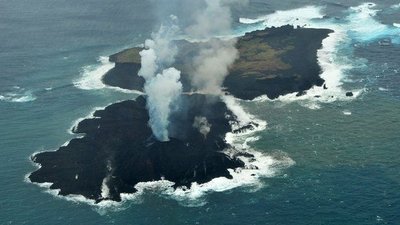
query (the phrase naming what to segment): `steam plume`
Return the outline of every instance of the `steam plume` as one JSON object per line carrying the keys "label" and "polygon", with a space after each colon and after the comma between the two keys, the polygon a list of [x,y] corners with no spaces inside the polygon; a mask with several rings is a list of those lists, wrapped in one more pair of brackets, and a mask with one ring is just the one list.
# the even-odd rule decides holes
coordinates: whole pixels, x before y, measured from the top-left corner
{"label": "steam plume", "polygon": [[[206,46],[199,51],[193,62],[193,73],[191,79],[192,85],[198,89],[199,91],[211,94],[220,94],[223,82],[229,71],[229,67],[234,63],[238,56],[238,51],[235,46],[236,42],[236,38],[229,41],[223,41],[214,39],[207,42]],[[194,24],[186,29],[188,35],[195,38],[206,39],[216,35],[227,34],[231,31],[232,18],[230,8],[230,4],[240,2],[237,0],[226,1],[222,0],[205,0],[206,5],[205,9],[196,13]]]}
{"label": "steam plume", "polygon": [[194,64],[193,62],[194,69],[193,76],[191,80],[193,86],[197,88],[202,92],[212,94],[219,94],[223,83],[225,78],[228,74],[229,68],[234,62],[238,56],[238,51],[235,47],[236,40],[224,41],[214,39],[210,41],[205,48],[200,50],[198,54],[194,59]]}
{"label": "steam plume", "polygon": [[[177,30],[177,26],[161,26],[159,32],[152,35],[152,39],[145,40],[145,49],[140,52],[141,60],[141,68],[137,74],[145,79],[144,91],[147,95],[147,108],[149,111],[149,124],[155,137],[160,141],[168,141],[169,139],[168,133],[169,117],[174,105],[178,100],[182,92],[182,85],[180,81],[180,71],[172,67],[165,69],[174,62],[177,51],[176,46],[172,44],[171,39],[174,34]],[[176,19],[176,17],[171,17],[171,19]]]}
{"label": "steam plume", "polygon": [[171,111],[173,107],[173,103],[176,103],[182,92],[182,85],[179,80],[180,78],[180,71],[176,70],[176,69],[172,67],[162,71],[162,73],[157,74],[145,87],[145,91],[147,94],[147,105],[149,112],[150,118],[149,123],[154,135],[161,141],[169,141],[168,131],[169,121],[169,116]]}
{"label": "steam plume", "polygon": [[201,134],[206,138],[211,129],[211,124],[209,124],[207,119],[206,117],[196,116],[194,119],[193,127],[198,129]]}

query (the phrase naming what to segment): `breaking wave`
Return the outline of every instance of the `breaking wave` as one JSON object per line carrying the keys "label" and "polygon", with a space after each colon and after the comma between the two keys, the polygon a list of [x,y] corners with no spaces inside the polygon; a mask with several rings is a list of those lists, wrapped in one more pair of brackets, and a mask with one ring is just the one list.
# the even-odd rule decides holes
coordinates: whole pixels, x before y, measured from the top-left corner
{"label": "breaking wave", "polygon": [[105,85],[102,80],[105,74],[115,66],[115,63],[110,62],[108,57],[104,56],[100,56],[98,60],[98,64],[96,65],[85,66],[82,71],[79,79],[74,82],[74,86],[80,89],[87,90],[97,90],[106,88],[120,92],[126,93],[143,94],[142,92],[135,90],[131,90]]}
{"label": "breaking wave", "polygon": [[78,88],[86,90],[101,89],[106,87],[106,86],[102,81],[103,76],[111,69],[114,67],[114,63],[110,62],[108,57],[102,56],[98,59],[99,64],[97,65],[86,66],[84,67],[82,72],[82,76],[78,81],[74,82],[74,85]]}
{"label": "breaking wave", "polygon": [[239,21],[240,23],[247,24],[262,23],[264,26],[259,28],[263,29],[266,27],[271,27],[273,26],[278,27],[283,26],[289,24],[295,26],[307,26],[313,20],[317,19],[321,19],[325,16],[321,12],[322,7],[311,6],[307,6],[301,8],[289,10],[280,10],[268,15],[259,17],[255,19],[245,18],[240,18]]}
{"label": "breaking wave", "polygon": [[400,9],[400,3],[396,4],[395,4],[390,7],[393,9]]}
{"label": "breaking wave", "polygon": [[33,91],[25,90],[25,89],[18,86],[14,86],[12,91],[11,89],[11,91],[0,94],[0,101],[8,102],[19,103],[30,102],[36,100],[36,96],[31,92]]}

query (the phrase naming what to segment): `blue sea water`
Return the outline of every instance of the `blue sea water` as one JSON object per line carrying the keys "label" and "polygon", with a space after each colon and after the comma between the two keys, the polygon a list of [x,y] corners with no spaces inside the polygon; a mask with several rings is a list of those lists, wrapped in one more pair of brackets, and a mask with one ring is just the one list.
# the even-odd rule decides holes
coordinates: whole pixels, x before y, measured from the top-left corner
{"label": "blue sea water", "polygon": [[[234,16],[255,19],[279,10],[301,8],[305,6],[321,6],[329,18],[316,24],[343,25],[347,39],[337,47],[335,63],[353,66],[344,71],[342,90],[362,90],[356,98],[328,102],[292,101],[269,101],[241,102],[245,110],[268,122],[268,128],[259,133],[260,139],[250,144],[253,148],[268,155],[287,155],[296,163],[290,167],[281,169],[274,177],[262,178],[262,186],[256,189],[245,186],[222,192],[210,192],[200,200],[204,203],[192,208],[174,199],[147,191],[139,198],[125,203],[114,210],[94,207],[85,203],[69,201],[51,195],[44,189],[25,181],[25,175],[36,169],[29,158],[34,152],[55,149],[73,137],[68,131],[76,119],[87,116],[95,107],[101,107],[120,100],[134,99],[137,95],[95,85],[85,89],[79,88],[79,81],[105,65],[97,60],[102,56],[107,56],[127,47],[141,43],[160,22],[160,12],[166,1],[79,1],[45,0],[32,2],[24,0],[12,1],[0,1],[0,224],[350,224],[400,224],[400,88],[400,47],[398,43],[400,32],[392,23],[400,23],[400,6],[398,1],[376,1],[377,15],[361,14],[358,8],[352,11],[350,7],[360,6],[364,1],[313,1],[309,0],[283,1],[251,0],[245,9],[234,9]],[[390,37],[393,44],[385,47],[378,42]],[[185,16],[185,10],[176,10],[177,16]],[[172,2],[165,12],[175,12]],[[243,29],[243,25],[236,23],[236,29]],[[361,15],[370,15],[366,21]],[[89,84],[95,80],[87,79]]]}

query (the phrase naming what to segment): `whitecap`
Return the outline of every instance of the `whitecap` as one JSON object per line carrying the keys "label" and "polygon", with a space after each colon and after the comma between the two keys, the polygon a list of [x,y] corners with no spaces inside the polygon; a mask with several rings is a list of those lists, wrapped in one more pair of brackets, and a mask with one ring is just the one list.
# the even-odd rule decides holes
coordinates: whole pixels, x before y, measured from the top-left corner
{"label": "whitecap", "polygon": [[83,69],[80,79],[74,82],[74,86],[81,89],[88,90],[92,90],[101,89],[107,86],[102,82],[102,80],[103,76],[111,69],[114,67],[114,63],[110,62],[108,57],[104,56],[100,56],[98,60],[99,64],[98,65],[86,66]]}
{"label": "whitecap", "polygon": [[104,89],[104,88],[128,94],[132,94],[143,95],[144,93],[140,91],[136,90],[131,90],[118,87],[111,86],[104,84],[103,79],[104,75],[115,66],[115,63],[110,62],[108,57],[104,56],[100,56],[98,60],[98,64],[96,65],[85,66],[82,71],[80,78],[74,82],[74,86],[80,89],[87,90],[95,90]]}
{"label": "whitecap", "polygon": [[352,112],[348,110],[344,110],[342,113],[345,115],[349,115],[347,116],[352,115]]}
{"label": "whitecap", "polygon": [[400,9],[400,2],[399,4],[395,4],[390,7],[393,9]]}
{"label": "whitecap", "polygon": [[394,37],[400,35],[400,29],[383,24],[375,19],[375,17],[379,11],[374,3],[365,3],[360,5],[349,9],[349,16],[346,17],[348,33],[353,39],[357,39],[359,41],[371,41],[375,40],[379,38],[388,37]]}
{"label": "whitecap", "polygon": [[126,89],[118,87],[106,85],[106,88],[109,89],[117,91],[123,93],[130,94],[141,95],[145,95],[145,93],[141,91],[137,90],[134,90]]}
{"label": "whitecap", "polygon": [[13,92],[7,92],[0,95],[0,101],[17,103],[21,103],[30,102],[36,100],[37,97],[30,91],[25,91],[25,89],[18,87],[19,88],[14,87],[14,89],[17,89]]}
{"label": "whitecap", "polygon": [[255,19],[244,18],[240,18],[238,22],[245,24],[251,24],[258,23],[262,22],[266,27],[271,27],[273,26],[278,27],[283,26],[289,24],[295,26],[308,26],[311,20],[316,19],[323,19],[324,15],[321,7],[313,6],[307,6],[295,9],[287,10],[280,10],[268,15],[259,17]]}
{"label": "whitecap", "polygon": [[92,109],[92,110],[87,116],[81,117],[72,122],[72,124],[70,128],[68,129],[68,133],[74,135],[77,128],[80,122],[81,122],[86,119],[90,119],[99,118],[94,116],[94,113],[99,110],[103,110],[108,106],[103,106],[105,107],[96,107]]}
{"label": "whitecap", "polygon": [[389,91],[389,89],[381,87],[379,87],[378,90],[381,91],[386,91],[384,92]]}

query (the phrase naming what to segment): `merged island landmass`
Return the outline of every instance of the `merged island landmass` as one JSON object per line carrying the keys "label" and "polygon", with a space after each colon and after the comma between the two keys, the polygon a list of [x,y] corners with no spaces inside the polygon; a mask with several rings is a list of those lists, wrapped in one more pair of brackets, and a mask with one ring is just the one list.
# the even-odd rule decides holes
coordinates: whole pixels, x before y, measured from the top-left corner
{"label": "merged island landmass", "polygon": [[[96,202],[107,200],[121,201],[121,193],[136,193],[135,185],[141,182],[167,180],[174,182],[174,187],[190,187],[193,182],[201,184],[218,177],[232,178],[228,169],[235,169],[247,166],[241,159],[248,158],[250,162],[253,155],[243,150],[234,149],[225,139],[225,135],[229,132],[237,133],[256,128],[259,124],[250,122],[234,130],[232,124],[238,124],[237,118],[220,97],[208,95],[191,93],[189,58],[197,48],[201,48],[202,43],[192,43],[182,40],[176,42],[179,49],[175,67],[182,71],[181,80],[185,93],[182,97],[184,108],[173,114],[171,121],[172,125],[169,142],[161,142],[155,139],[148,125],[149,116],[146,107],[146,99],[143,95],[136,99],[116,103],[94,113],[94,118],[82,120],[72,131],[83,136],[72,140],[66,145],[53,152],[43,152],[35,154],[30,158],[41,167],[28,176],[32,183],[52,183],[49,189],[59,189],[59,195],[81,195]],[[276,98],[281,95],[296,92],[300,95],[315,85],[320,86],[324,85],[324,81],[320,76],[321,70],[317,60],[317,52],[322,46],[322,40],[334,31],[323,29],[312,29],[288,26],[284,26],[247,33],[238,39],[236,47],[239,51],[239,57],[231,67],[223,85],[226,93],[241,99],[249,100],[265,94],[270,98]],[[131,90],[143,90],[144,80],[137,75],[140,68],[140,48],[131,48],[110,56],[110,61],[115,63],[115,67],[106,73],[103,78],[105,84]]]}

